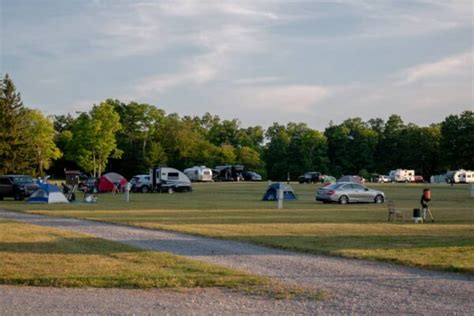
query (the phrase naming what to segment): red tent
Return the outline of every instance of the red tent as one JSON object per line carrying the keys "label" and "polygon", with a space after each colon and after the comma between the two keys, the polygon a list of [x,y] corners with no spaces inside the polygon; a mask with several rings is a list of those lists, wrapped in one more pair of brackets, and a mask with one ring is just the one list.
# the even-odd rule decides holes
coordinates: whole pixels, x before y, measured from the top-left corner
{"label": "red tent", "polygon": [[99,185],[98,183],[99,192],[111,192],[115,189],[113,188],[115,187],[119,190],[124,187],[127,183],[127,180],[121,175],[117,173],[111,172],[101,176],[99,179]]}

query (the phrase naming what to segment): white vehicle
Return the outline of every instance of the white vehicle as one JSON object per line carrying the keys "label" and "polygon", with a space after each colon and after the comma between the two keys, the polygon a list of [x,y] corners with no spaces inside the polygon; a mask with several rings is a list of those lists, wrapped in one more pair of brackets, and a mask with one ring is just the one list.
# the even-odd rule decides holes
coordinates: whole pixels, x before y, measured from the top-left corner
{"label": "white vehicle", "polygon": [[474,183],[474,172],[469,170],[462,172],[459,176],[459,182],[462,183]]}
{"label": "white vehicle", "polygon": [[465,174],[472,171],[467,171],[463,169],[458,169],[460,170],[456,170],[448,171],[446,174],[446,181],[449,183],[453,182],[454,183],[460,183],[466,180],[467,176],[462,176]]}
{"label": "white vehicle", "polygon": [[193,182],[198,181],[204,182],[213,181],[212,175],[212,169],[208,168],[204,166],[195,166],[191,168],[189,168],[184,170],[184,174]]}
{"label": "white vehicle", "polygon": [[151,191],[151,180],[150,175],[136,175],[129,181],[132,186],[131,190],[134,192],[141,192],[146,193],[150,191]]}
{"label": "white vehicle", "polygon": [[387,183],[391,182],[391,178],[389,176],[385,175],[380,175],[379,178],[378,182],[381,183]]}
{"label": "white vehicle", "polygon": [[153,190],[160,192],[166,192],[171,193],[175,191],[180,192],[187,192],[192,191],[192,185],[190,179],[182,172],[176,169],[167,167],[161,167],[159,168],[154,168],[150,169],[150,176]]}
{"label": "white vehicle", "polygon": [[415,180],[415,171],[413,170],[401,169],[398,169],[390,171],[389,176],[392,182],[414,182]]}

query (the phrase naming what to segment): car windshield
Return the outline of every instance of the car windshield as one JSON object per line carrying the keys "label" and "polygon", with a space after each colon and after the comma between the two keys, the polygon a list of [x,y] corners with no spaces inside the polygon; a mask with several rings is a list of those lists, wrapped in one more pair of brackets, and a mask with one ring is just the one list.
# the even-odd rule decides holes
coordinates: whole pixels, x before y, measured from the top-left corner
{"label": "car windshield", "polygon": [[14,177],[13,180],[15,184],[26,184],[33,183],[33,181],[32,177],[26,176],[22,177]]}

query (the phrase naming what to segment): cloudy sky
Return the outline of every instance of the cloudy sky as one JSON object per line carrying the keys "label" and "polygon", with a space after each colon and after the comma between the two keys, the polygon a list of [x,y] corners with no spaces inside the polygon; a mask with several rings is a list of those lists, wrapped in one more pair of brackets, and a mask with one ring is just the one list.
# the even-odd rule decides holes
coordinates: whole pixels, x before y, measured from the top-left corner
{"label": "cloudy sky", "polygon": [[10,73],[27,106],[38,108],[48,114],[82,111],[107,98],[151,103],[166,110],[184,115],[202,115],[207,111],[225,118],[239,118],[244,125],[269,125],[273,122],[301,121],[321,130],[331,121],[339,122],[349,117],[386,118],[393,113],[400,114],[405,121],[424,125],[442,120],[446,115],[473,108],[473,6],[471,0],[397,0],[269,1],[245,0],[225,1],[83,0],[1,0],[1,48],[0,73]]}

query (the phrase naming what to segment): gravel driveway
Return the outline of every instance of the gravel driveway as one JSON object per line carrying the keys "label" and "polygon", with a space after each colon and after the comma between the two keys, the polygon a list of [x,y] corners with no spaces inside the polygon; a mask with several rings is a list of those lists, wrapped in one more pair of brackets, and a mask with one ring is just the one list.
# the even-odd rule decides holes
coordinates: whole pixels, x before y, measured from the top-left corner
{"label": "gravel driveway", "polygon": [[[217,264],[273,278],[280,281],[331,292],[332,298],[322,302],[312,302],[308,312],[308,305],[303,304],[306,309],[299,310],[295,304],[295,313],[316,313],[333,314],[348,313],[365,314],[369,313],[386,314],[423,314],[428,315],[439,314],[474,314],[474,278],[469,276],[430,271],[376,262],[303,254],[263,247],[244,243],[200,237],[190,235],[75,219],[52,217],[0,210],[0,217],[27,223],[79,232],[141,248],[168,252],[194,259]],[[223,312],[209,310],[210,314]],[[233,293],[238,300],[242,297]],[[257,309],[249,312],[260,313]],[[5,290],[1,287],[0,293]]]}

